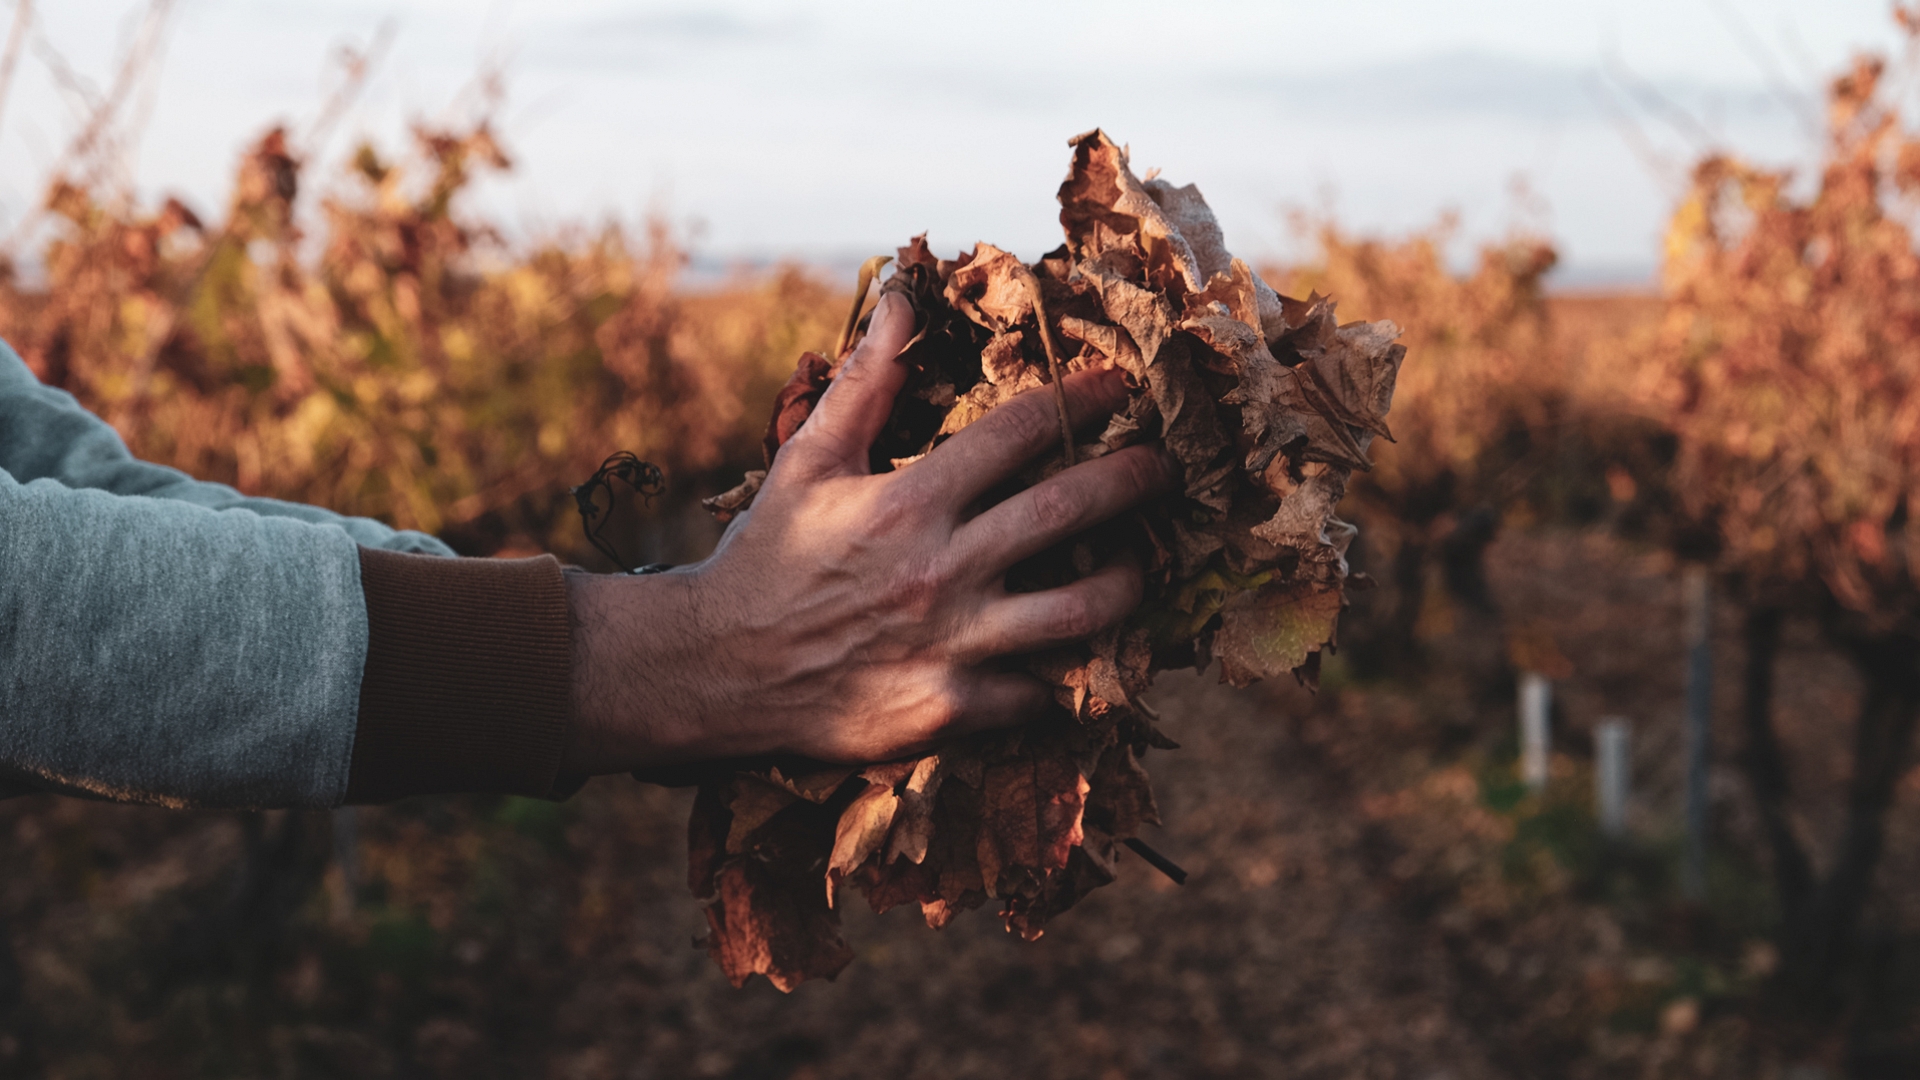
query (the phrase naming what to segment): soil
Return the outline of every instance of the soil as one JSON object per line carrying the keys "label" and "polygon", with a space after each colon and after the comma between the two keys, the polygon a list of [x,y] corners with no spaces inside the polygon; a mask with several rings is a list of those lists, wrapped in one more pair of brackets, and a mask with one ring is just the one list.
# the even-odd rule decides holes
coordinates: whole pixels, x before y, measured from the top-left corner
{"label": "soil", "polygon": [[[1183,887],[1129,856],[1119,877],[1028,945],[982,910],[935,934],[910,909],[875,918],[853,901],[845,921],[859,958],[839,979],[782,995],[761,981],[735,991],[692,942],[705,928],[683,880],[685,794],[603,777],[565,805],[515,799],[422,799],[356,813],[352,884],[335,849],[347,821],[322,815],[181,813],[35,797],[0,804],[1,886],[0,1075],[475,1077],[1288,1077],[1449,1078],[1913,1075],[1920,905],[1920,779],[1905,784],[1873,915],[1876,990],[1842,1027],[1787,1037],[1794,1024],[1765,1021],[1767,890],[1734,768],[1715,768],[1715,887],[1705,908],[1685,906],[1671,890],[1681,684],[1678,580],[1670,562],[1588,534],[1508,532],[1487,553],[1498,615],[1452,609],[1436,594],[1423,618],[1429,673],[1407,683],[1354,683],[1336,661],[1319,695],[1282,684],[1235,692],[1206,676],[1165,674],[1152,696],[1181,750],[1149,757],[1166,824],[1150,841],[1192,875]],[[1800,627],[1783,656],[1782,711],[1810,836],[1826,835],[1846,767],[1844,725],[1856,688],[1843,664]],[[1513,797],[1510,637],[1550,644],[1568,665],[1556,683],[1554,784],[1543,798]],[[1630,842],[1599,842],[1586,809],[1590,729],[1606,714],[1633,721],[1637,792]],[[1731,749],[1738,656],[1730,611],[1717,627],[1720,745]]]}

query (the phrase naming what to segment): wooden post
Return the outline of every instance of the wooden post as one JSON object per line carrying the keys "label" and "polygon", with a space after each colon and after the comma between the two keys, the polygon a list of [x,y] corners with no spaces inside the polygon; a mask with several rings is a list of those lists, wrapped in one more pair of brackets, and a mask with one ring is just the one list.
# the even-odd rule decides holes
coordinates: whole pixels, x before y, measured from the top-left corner
{"label": "wooden post", "polygon": [[1549,769],[1551,686],[1545,675],[1534,672],[1522,672],[1519,685],[1520,740],[1521,744],[1520,765],[1521,779],[1531,793],[1540,793],[1547,787]]}
{"label": "wooden post", "polygon": [[1630,741],[1628,720],[1620,717],[1609,717],[1602,720],[1595,732],[1595,779],[1596,813],[1602,833],[1609,838],[1618,839],[1625,835],[1627,805],[1630,795]]}
{"label": "wooden post", "polygon": [[1713,598],[1709,568],[1698,564],[1687,566],[1683,577],[1687,670],[1685,732],[1686,773],[1685,796],[1685,846],[1681,885],[1688,900],[1703,901],[1706,894],[1706,862],[1709,807],[1708,786],[1711,745],[1712,664],[1711,641]]}

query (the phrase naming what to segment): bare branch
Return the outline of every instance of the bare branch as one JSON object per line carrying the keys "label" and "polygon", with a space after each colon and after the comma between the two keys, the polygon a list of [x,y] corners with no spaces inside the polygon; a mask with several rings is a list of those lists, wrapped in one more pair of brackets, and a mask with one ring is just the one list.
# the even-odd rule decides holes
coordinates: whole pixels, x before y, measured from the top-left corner
{"label": "bare branch", "polygon": [[9,91],[32,19],[32,0],[16,0],[15,16],[3,51],[0,51],[0,121],[4,121],[5,107]]}
{"label": "bare branch", "polygon": [[1793,86],[1786,77],[1777,58],[1760,37],[1727,0],[1711,0],[1715,13],[1762,75],[1771,96],[1796,119],[1805,134],[1817,145],[1822,134],[1820,112],[1817,102]]}
{"label": "bare branch", "polygon": [[313,124],[299,143],[301,157],[309,160],[323,150],[335,127],[349,111],[373,72],[384,59],[397,31],[397,24],[392,18],[381,22],[365,49],[356,49],[350,45],[342,45],[337,52],[338,61],[343,74],[343,80],[330,96]]}

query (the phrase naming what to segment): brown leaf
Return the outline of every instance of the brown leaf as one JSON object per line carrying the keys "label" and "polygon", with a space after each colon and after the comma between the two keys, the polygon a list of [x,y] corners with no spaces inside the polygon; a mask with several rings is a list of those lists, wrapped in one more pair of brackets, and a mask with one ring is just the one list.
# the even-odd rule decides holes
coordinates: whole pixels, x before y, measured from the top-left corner
{"label": "brown leaf", "polygon": [[1272,586],[1232,597],[1221,610],[1222,625],[1213,646],[1221,661],[1223,677],[1239,687],[1259,678],[1270,678],[1293,672],[1307,664],[1309,656],[1331,644],[1342,603],[1341,590],[1309,584]]}
{"label": "brown leaf", "polygon": [[978,854],[981,876],[990,895],[999,895],[1004,873],[1015,867],[1044,872],[1064,867],[1069,850],[1081,840],[1080,820],[1088,784],[1070,761],[1026,752],[1007,762],[987,767]]}
{"label": "brown leaf", "polygon": [[880,849],[887,839],[899,801],[889,784],[872,783],[841,814],[827,869],[827,902],[832,907],[836,882],[863,864]]}
{"label": "brown leaf", "polygon": [[1224,469],[1231,469],[1231,462],[1221,459],[1230,444],[1220,425],[1213,397],[1194,371],[1187,348],[1179,339],[1171,339],[1158,352],[1149,368],[1149,392],[1162,419],[1162,439],[1166,448],[1183,468],[1187,498],[1196,500],[1223,514],[1229,507],[1218,487]]}
{"label": "brown leaf", "polygon": [[834,978],[854,957],[822,899],[807,904],[786,882],[752,859],[730,862],[719,875],[716,900],[704,910],[709,923],[709,952],[735,987],[741,986],[754,973],[764,974],[777,989],[788,992],[807,978]]}
{"label": "brown leaf", "polygon": [[[1122,260],[1102,257],[1077,264],[1074,271],[1077,277],[1088,285],[1100,304],[1107,319],[1126,331],[1132,342],[1133,352],[1149,365],[1171,332],[1175,321],[1172,305],[1164,295],[1143,287],[1132,280]],[[1114,357],[1119,362],[1125,355],[1125,348],[1116,342]]]}
{"label": "brown leaf", "polygon": [[1394,323],[1385,321],[1372,323],[1352,323],[1338,329],[1334,347],[1312,355],[1294,370],[1306,373],[1333,409],[1329,417],[1392,440],[1384,418],[1391,403],[1397,373],[1405,352],[1404,347],[1392,344],[1401,331]]}
{"label": "brown leaf", "polygon": [[1126,744],[1118,744],[1105,751],[1091,780],[1086,810],[1087,823],[1113,838],[1122,839],[1137,836],[1142,825],[1160,825],[1161,819],[1148,777],[1132,747]]}
{"label": "brown leaf", "polygon": [[818,353],[809,352],[802,355],[788,381],[778,392],[763,440],[763,448],[766,464],[770,468],[779,448],[795,434],[810,415],[831,380],[832,362]]}
{"label": "brown leaf", "polygon": [[1287,474],[1285,460],[1276,460],[1263,476],[1267,484],[1282,501],[1271,519],[1250,529],[1253,536],[1299,553],[1305,562],[1336,567],[1339,576],[1345,573],[1344,553],[1351,527],[1338,520],[1333,511],[1344,494],[1349,474],[1345,468],[1320,462],[1309,462],[1301,468],[1302,478],[1297,484]]}
{"label": "brown leaf", "polygon": [[[753,856],[727,856],[717,867],[704,909],[709,924],[708,951],[736,987],[756,972],[766,975],[776,987],[787,992],[805,978],[834,976],[850,962],[853,954],[839,933],[839,922],[819,887],[818,865],[826,859],[833,835],[831,811],[798,802],[765,826]],[[707,796],[712,789],[704,787],[699,798]]]}
{"label": "brown leaf", "polygon": [[[949,917],[955,912],[980,906],[987,899],[986,886],[978,860],[979,833],[982,827],[982,794],[978,788],[984,772],[975,776],[976,783],[948,783],[943,785],[936,799],[935,827],[923,865],[935,877],[934,888],[941,902],[940,914]],[[968,770],[963,764],[952,771],[955,780]]]}
{"label": "brown leaf", "polygon": [[791,791],[750,776],[742,776],[735,779],[732,786],[733,794],[728,806],[732,818],[724,848],[728,854],[738,854],[746,850],[751,835],[775,815],[798,800]]}
{"label": "brown leaf", "polygon": [[945,774],[940,755],[930,755],[918,761],[899,794],[900,802],[883,862],[890,863],[902,858],[915,864],[924,863],[934,829],[935,802]]}
{"label": "brown leaf", "polygon": [[1061,872],[1051,875],[1035,893],[1009,898],[1002,916],[1009,931],[1030,942],[1040,939],[1049,920],[1071,907],[1095,889],[1112,883],[1114,879],[1113,848],[1111,839],[1090,832],[1086,843],[1072,848],[1067,864]]}
{"label": "brown leaf", "polygon": [[791,777],[784,776],[781,769],[776,766],[770,770],[767,778],[770,783],[784,788],[802,799],[816,804],[827,802],[858,769],[851,766],[831,766],[798,773]]}
{"label": "brown leaf", "polygon": [[1014,392],[1040,385],[1042,381],[1039,372],[1027,362],[1022,346],[1024,337],[1020,330],[1012,329],[995,335],[982,352],[981,357],[982,373],[987,382]]}
{"label": "brown leaf", "polygon": [[1059,318],[1059,329],[1064,337],[1081,342],[1093,348],[1122,370],[1126,371],[1137,381],[1146,379],[1146,363],[1130,334],[1117,326],[1069,315]]}
{"label": "brown leaf", "polygon": [[877,914],[883,914],[892,909],[910,903],[925,904],[934,894],[927,884],[927,873],[924,867],[909,862],[903,861],[884,865],[878,862],[868,862],[850,879],[866,899],[871,909]]}
{"label": "brown leaf", "polygon": [[954,270],[946,285],[945,294],[948,303],[957,311],[996,333],[1003,333],[1032,315],[1031,273],[1020,259],[989,244],[981,243],[975,246],[972,257],[965,265]]}
{"label": "brown leaf", "polygon": [[734,488],[719,495],[703,499],[701,505],[721,523],[725,524],[750,507],[761,487],[767,474],[765,470],[754,470],[746,473],[741,483]]}
{"label": "brown leaf", "polygon": [[[1068,179],[1059,187],[1060,216],[1071,250],[1082,260],[1094,259],[1112,248],[1128,252],[1146,264],[1152,285],[1159,291],[1200,291],[1205,281],[1192,248],[1131,171],[1126,151],[1096,128],[1069,141],[1075,152]],[[1142,348],[1143,354],[1151,358],[1153,350]]]}

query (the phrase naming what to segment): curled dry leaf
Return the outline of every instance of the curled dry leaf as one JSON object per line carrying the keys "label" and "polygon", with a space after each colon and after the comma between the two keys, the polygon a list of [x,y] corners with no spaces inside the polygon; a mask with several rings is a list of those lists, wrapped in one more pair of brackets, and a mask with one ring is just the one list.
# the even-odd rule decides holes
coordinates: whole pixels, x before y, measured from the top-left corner
{"label": "curled dry leaf", "polygon": [[[1352,469],[1366,469],[1369,441],[1390,435],[1385,419],[1403,352],[1392,322],[1338,324],[1331,298],[1282,298],[1229,251],[1198,188],[1136,179],[1125,151],[1096,129],[1071,141],[1074,162],[1058,193],[1067,243],[1032,264],[987,243],[943,261],[918,236],[901,249],[883,289],[904,295],[917,313],[916,333],[900,357],[911,373],[870,459],[876,472],[916,459],[1016,394],[1052,381],[1056,369],[1116,368],[1126,373],[1132,400],[1093,442],[1064,445],[1019,478],[1028,485],[1068,464],[1158,438],[1183,470],[1182,493],[1014,568],[1007,587],[1032,591],[1071,582],[1120,548],[1133,548],[1150,569],[1146,602],[1127,625],[1080,646],[1029,657],[1028,669],[1056,686],[1057,711],[1027,729],[963,738],[922,757],[858,769],[789,762],[781,769],[742,769],[702,786],[690,829],[692,891],[707,905],[710,951],[736,985],[758,971],[782,988],[839,972],[849,960],[834,904],[845,885],[861,892],[876,911],[914,902],[935,929],[966,910],[997,900],[1010,931],[1037,938],[1049,920],[1113,877],[1121,844],[1160,819],[1141,759],[1148,749],[1174,747],[1139,700],[1159,670],[1221,662],[1222,678],[1238,684],[1289,673],[1311,684],[1342,607],[1352,529],[1334,514]],[[808,352],[776,399],[766,434],[767,462],[801,425],[834,375],[833,361]],[[749,507],[764,473],[752,473],[740,487],[707,503],[723,520]]]}

